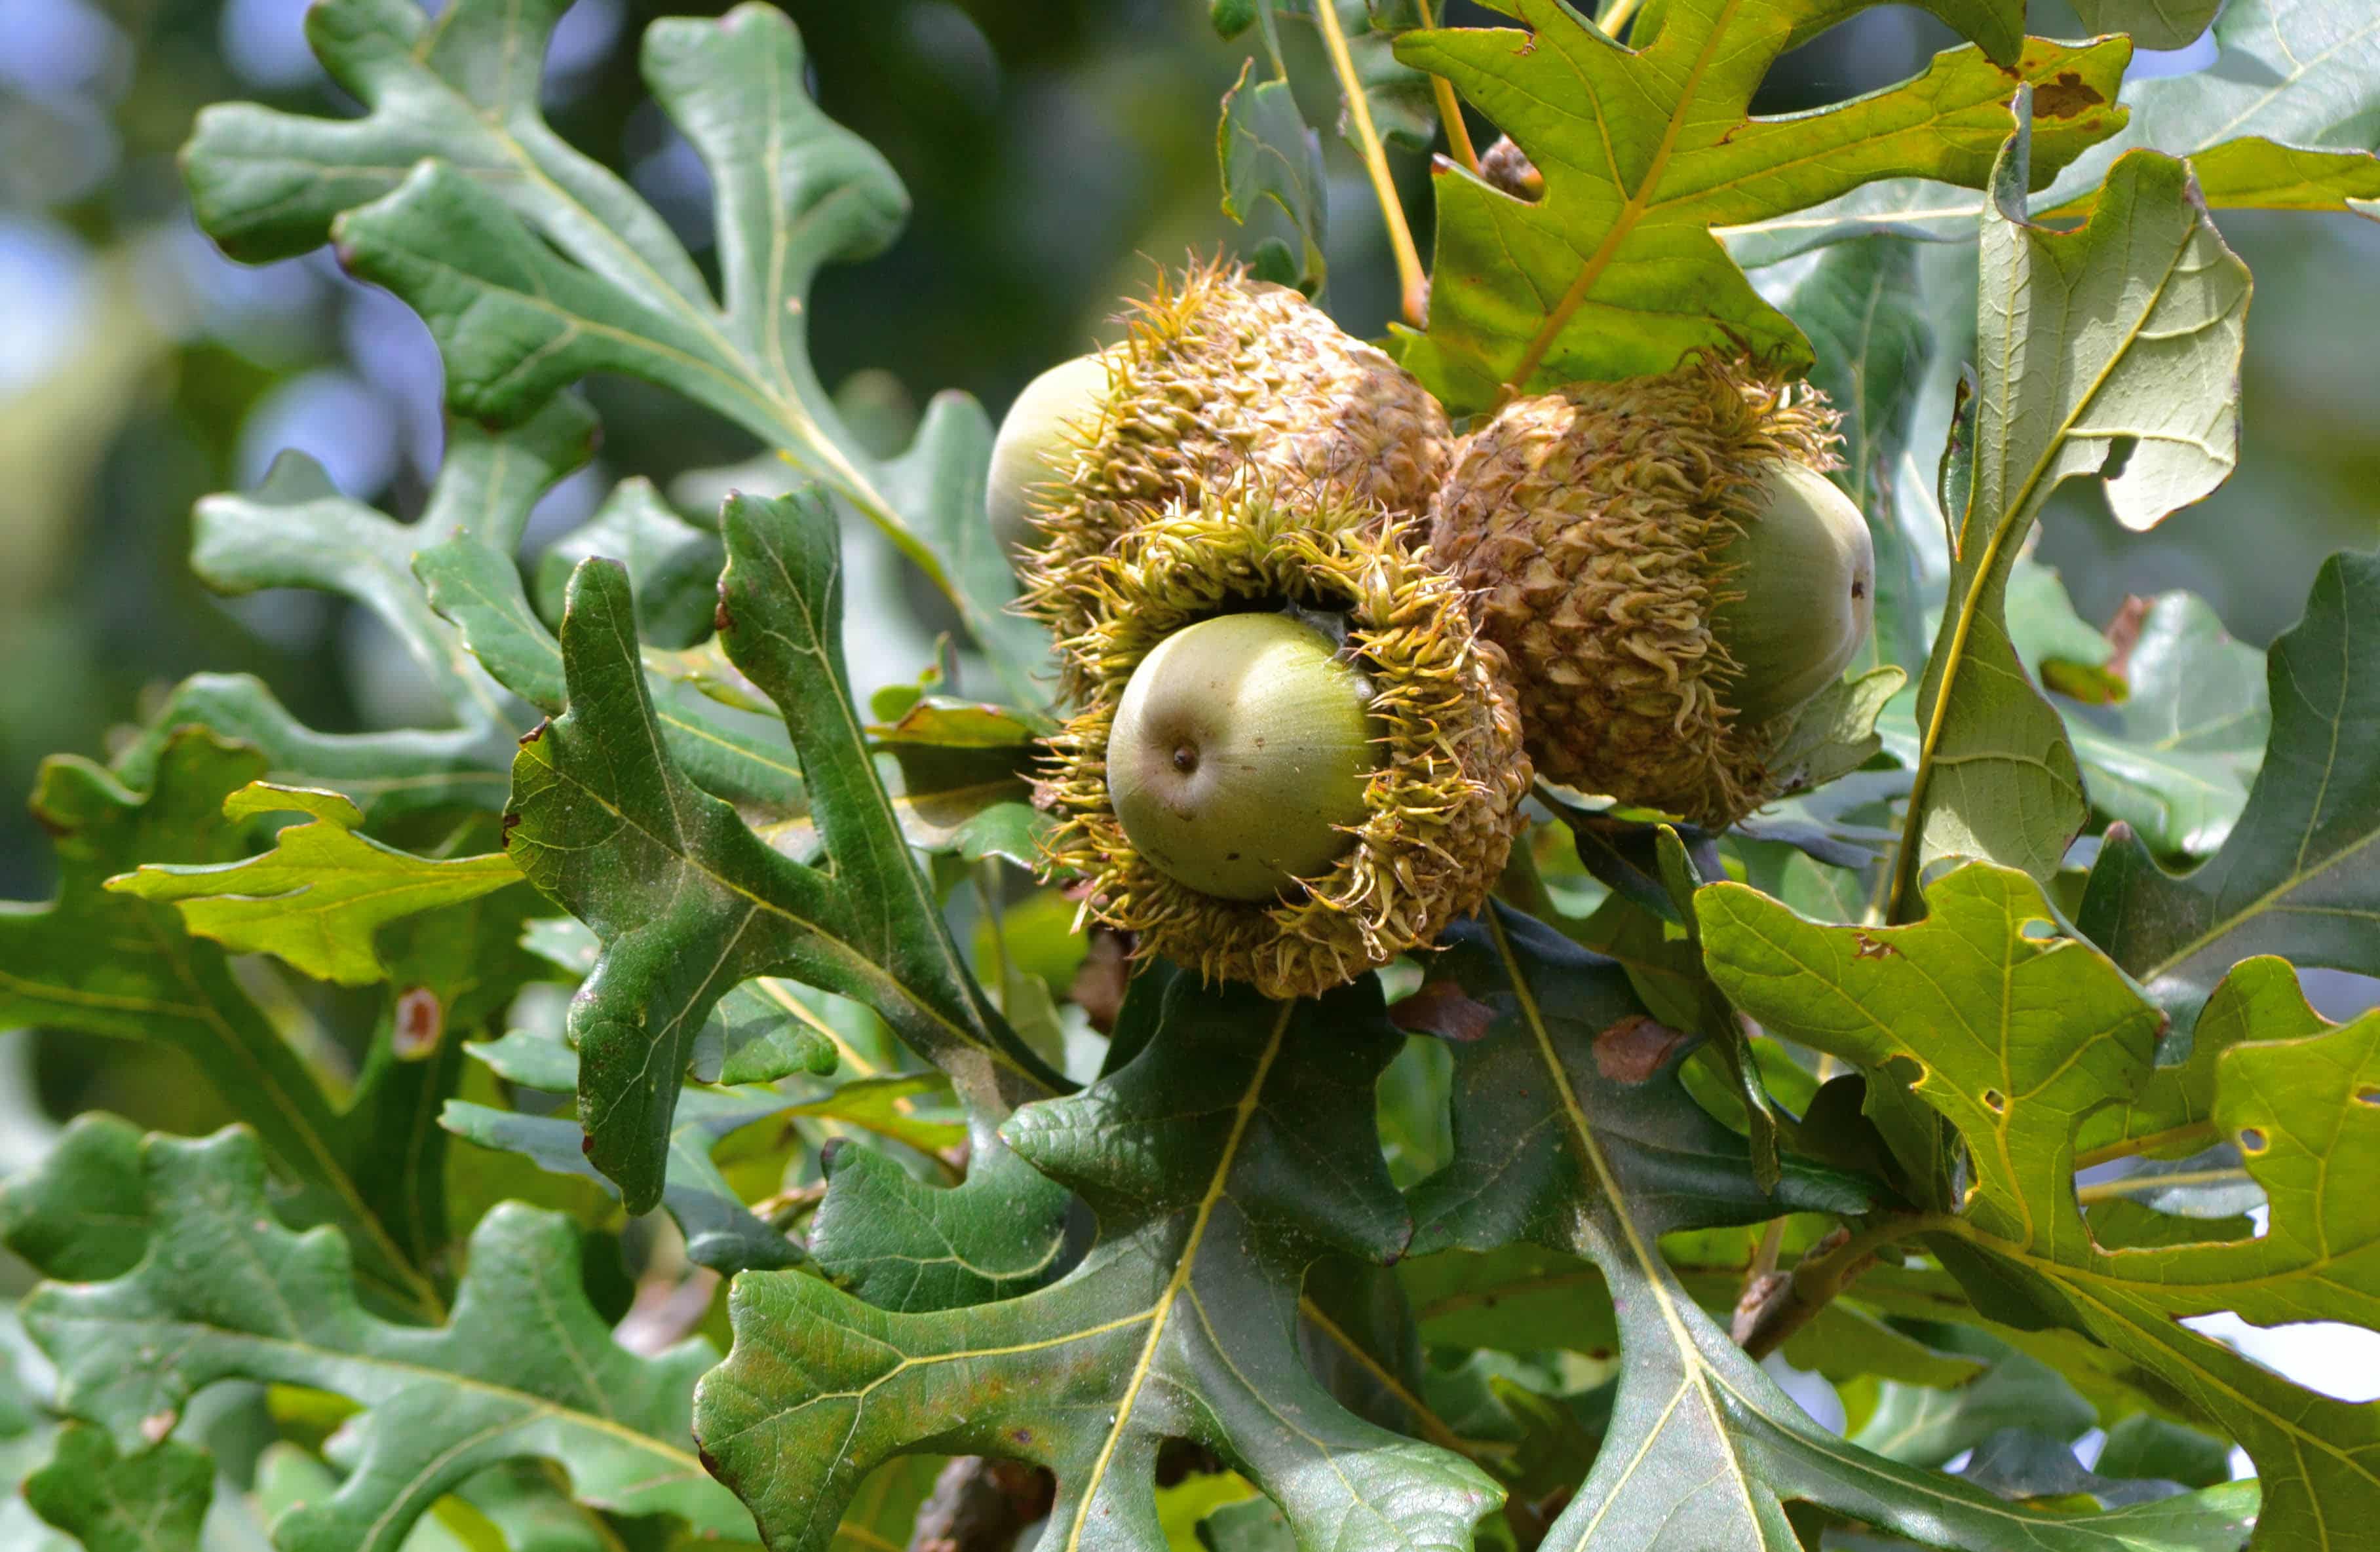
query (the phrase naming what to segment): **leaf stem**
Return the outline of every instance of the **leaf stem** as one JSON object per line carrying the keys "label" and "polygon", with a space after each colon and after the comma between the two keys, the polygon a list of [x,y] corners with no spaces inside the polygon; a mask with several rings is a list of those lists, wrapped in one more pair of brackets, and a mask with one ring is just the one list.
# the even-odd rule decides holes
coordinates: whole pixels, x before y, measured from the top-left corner
{"label": "leaf stem", "polygon": [[1367,98],[1354,69],[1344,32],[1337,17],[1334,0],[1314,0],[1314,15],[1342,89],[1361,154],[1380,206],[1400,279],[1402,313],[1407,322],[1418,328],[1426,324],[1427,284],[1405,214],[1390,176],[1383,145],[1372,119]]}
{"label": "leaf stem", "polygon": [[1885,1216],[1856,1231],[1840,1227],[1812,1248],[1790,1276],[1773,1279],[1756,1306],[1739,1310],[1736,1335],[1745,1353],[1757,1361],[1779,1348],[1846,1289],[1876,1260],[1878,1251],[1900,1239],[1946,1226],[1946,1220],[1936,1215],[1893,1214]]}
{"label": "leaf stem", "polygon": [[1640,0],[1615,0],[1607,11],[1597,18],[1597,23],[1614,41],[1621,41],[1621,34],[1640,5]]}
{"label": "leaf stem", "polygon": [[2216,1131],[2211,1122],[2196,1122],[2136,1137],[2126,1138],[2078,1155],[2072,1163],[2078,1170],[2181,1143],[2214,1138]]}
{"label": "leaf stem", "polygon": [[[1478,157],[1451,82],[1443,76],[1433,74],[1431,79],[1434,100],[1454,160],[1465,170],[1476,176],[1480,173]],[[1435,29],[1438,23],[1431,0],[1416,0],[1421,27]]]}
{"label": "leaf stem", "polygon": [[2175,1186],[2238,1183],[2253,1180],[2243,1168],[2232,1167],[2161,1174],[2136,1174],[2076,1188],[2077,1204],[2085,1206],[2097,1203],[2128,1198],[2135,1192]]}

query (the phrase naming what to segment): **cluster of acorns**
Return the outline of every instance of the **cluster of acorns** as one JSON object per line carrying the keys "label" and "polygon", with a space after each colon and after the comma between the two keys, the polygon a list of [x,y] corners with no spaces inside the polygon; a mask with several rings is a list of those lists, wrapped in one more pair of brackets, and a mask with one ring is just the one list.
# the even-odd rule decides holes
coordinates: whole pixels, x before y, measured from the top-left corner
{"label": "cluster of acorns", "polygon": [[1873,557],[1863,516],[1828,479],[1834,418],[1815,393],[1744,361],[1699,358],[1659,378],[1577,385],[1511,403],[1459,438],[1429,393],[1378,349],[1349,337],[1296,293],[1218,267],[1195,269],[1135,308],[1124,343],[1054,368],[1026,387],[1001,429],[990,474],[990,518],[1020,569],[1024,609],[1052,628],[1075,715],[1052,740],[1039,800],[1058,817],[1047,870],[1084,880],[1086,909],[1152,952],[1281,998],[1316,994],[1433,940],[1450,920],[1478,909],[1502,869],[1535,775],[1720,828],[1772,797],[1786,778],[1768,759],[1810,699],[1838,680],[1864,640],[1872,612]]}

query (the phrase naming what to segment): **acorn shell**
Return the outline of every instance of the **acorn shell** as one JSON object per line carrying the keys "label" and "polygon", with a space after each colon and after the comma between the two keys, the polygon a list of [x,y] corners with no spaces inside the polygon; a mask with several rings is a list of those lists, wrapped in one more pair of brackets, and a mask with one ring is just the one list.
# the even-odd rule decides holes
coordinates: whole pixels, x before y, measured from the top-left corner
{"label": "acorn shell", "polygon": [[[1482,636],[1508,653],[1536,769],[1550,781],[1723,828],[1767,800],[1776,781],[1767,763],[1791,718],[1749,719],[1728,697],[1740,668],[1713,628],[1714,607],[1734,588],[1729,550],[1757,515],[1771,467],[1785,460],[1821,473],[1831,466],[1836,417],[1814,389],[1790,387],[1779,374],[1742,361],[1698,358],[1665,375],[1611,383],[1583,383],[1512,403],[1463,441],[1433,510],[1429,551],[1470,592]],[[1832,658],[1833,640],[1807,659]]]}
{"label": "acorn shell", "polygon": [[1071,470],[1076,451],[1100,424],[1112,370],[1105,353],[1091,353],[1059,363],[1036,376],[1018,394],[1002,419],[993,443],[987,482],[987,513],[993,532],[1014,566],[1038,538],[1031,517],[1035,492]]}
{"label": "acorn shell", "polygon": [[1841,677],[1866,640],[1873,625],[1875,564],[1872,536],[1858,507],[1825,475],[1800,462],[1785,460],[1767,464],[1754,514],[1719,554],[1723,581],[1712,607],[1711,628],[1736,668],[1723,693],[1741,723],[1760,723],[1789,715]]}
{"label": "acorn shell", "polygon": [[[1457,584],[1418,554],[1408,531],[1374,506],[1326,501],[1318,505],[1238,486],[1192,505],[1176,504],[1133,532],[1085,573],[1099,600],[1093,625],[1067,647],[1088,692],[1086,708],[1051,739],[1039,800],[1061,819],[1045,846],[1044,874],[1084,877],[1086,914],[1137,935],[1135,952],[1168,956],[1210,978],[1245,980],[1273,998],[1315,995],[1434,940],[1449,921],[1477,910],[1503,867],[1530,784],[1516,702],[1502,676],[1500,652],[1476,639]],[[1377,746],[1352,844],[1322,872],[1266,901],[1235,901],[1188,887],[1140,853],[1113,809],[1106,758],[1120,701],[1135,670],[1165,640],[1205,620],[1285,604],[1345,613],[1347,656],[1367,675]]]}
{"label": "acorn shell", "polygon": [[1419,382],[1379,350],[1346,334],[1294,289],[1251,280],[1238,265],[1200,265],[1132,306],[1127,339],[1103,355],[1110,370],[1102,417],[1081,435],[1062,477],[1034,492],[1032,519],[1039,536],[1028,558],[1020,607],[1064,639],[1089,627],[1083,570],[1129,531],[1174,503],[1191,506],[1241,475],[1281,492],[1375,504],[1394,515],[1421,518],[1446,468],[1451,439],[1443,410]]}

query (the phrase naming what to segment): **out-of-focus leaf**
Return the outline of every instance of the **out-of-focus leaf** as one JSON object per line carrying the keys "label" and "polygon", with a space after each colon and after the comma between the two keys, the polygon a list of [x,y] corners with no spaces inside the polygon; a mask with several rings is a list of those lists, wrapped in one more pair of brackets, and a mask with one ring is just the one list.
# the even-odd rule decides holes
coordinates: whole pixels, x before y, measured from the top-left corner
{"label": "out-of-focus leaf", "polygon": [[878,524],[952,598],[1014,697],[1031,699],[1048,641],[1037,626],[1003,612],[1014,585],[983,514],[991,427],[978,406],[959,394],[938,397],[907,453],[873,458],[850,432],[808,360],[808,293],[820,267],[882,252],[906,220],[909,198],[886,160],[817,108],[803,81],[807,59],[793,24],[774,6],[748,4],[717,20],[666,19],[647,30],[640,63],[658,101],[704,160],[714,187],[723,299],[717,299],[664,221],[614,174],[571,147],[543,121],[539,93],[547,42],[567,0],[458,0],[433,20],[409,0],[333,0],[310,15],[308,35],[327,71],[366,107],[359,120],[319,120],[244,104],[209,109],[184,157],[200,224],[237,257],[261,260],[303,251],[333,237],[349,268],[398,294],[424,316],[443,349],[449,405],[467,418],[514,423],[592,370],[647,377],[745,425]]}
{"label": "out-of-focus leaf", "polygon": [[731,1297],[737,1339],[727,1364],[704,1380],[697,1406],[706,1455],[785,1552],[823,1548],[851,1492],[884,1458],[918,1446],[1002,1454],[1051,1467],[1059,1483],[1042,1548],[1160,1546],[1152,1473],[1159,1446],[1174,1436],[1205,1444],[1278,1502],[1305,1539],[1356,1537],[1376,1547],[1462,1549],[1499,1494],[1490,1481],[1458,1457],[1397,1437],[1347,1413],[1307,1376],[1294,1346],[1300,1286],[1306,1263],[1329,1247],[1377,1264],[1402,1250],[1411,1227],[1381,1161],[1372,1120],[1374,1083],[1401,1041],[1368,981],[1316,1000],[1269,1004],[1240,989],[1206,994],[1177,979],[1153,1039],[1132,1061],[1083,1094],[1022,1109],[1003,1129],[1014,1152],[1081,1195],[1101,1220],[1100,1243],[1059,1283],[1003,1302],[928,1316],[873,1308],[800,1273],[740,1278]]}
{"label": "out-of-focus leaf", "polygon": [[[1766,1202],[1753,1184],[1742,1141],[1706,1116],[1678,1085],[1674,1047],[1655,1062],[1633,1061],[1633,1003],[1618,976],[1536,924],[1496,906],[1485,924],[1457,927],[1440,963],[1473,998],[1500,1011],[1495,1028],[1458,1050],[1455,1163],[1415,1192],[1415,1253],[1456,1247],[1489,1249],[1519,1238],[1594,1260],[1617,1298],[1621,1371],[1609,1431],[1594,1469],[1544,1541],[1551,1547],[1701,1552],[1707,1547],[1798,1549],[1782,1504],[1800,1497],[1859,1520],[1979,1552],[2016,1547],[2113,1549],[2136,1545],[2109,1521],[2022,1510],[1955,1481],[1862,1452],[1809,1421],[1697,1306],[1655,1248],[1664,1230],[1750,1221],[1783,1206],[1816,1206],[1856,1214],[1870,1206],[1856,1182],[1788,1160],[1778,1199]],[[2185,1532],[2146,1546],[2236,1547],[2244,1507],[2237,1494],[2197,1500]]]}
{"label": "out-of-focus leaf", "polygon": [[[2118,164],[2089,226],[2067,236],[2033,226],[2024,220],[2026,115],[2021,103],[2018,127],[1995,175],[1993,212],[1984,224],[1977,414],[1946,505],[1957,515],[1949,607],[1918,696],[1921,748],[1891,898],[1896,919],[1913,910],[1921,867],[1949,855],[1982,856],[2047,879],[2087,816],[2079,768],[2062,721],[2023,673],[2004,618],[2010,574],[2046,500],[2066,479],[2100,478],[2118,517],[2143,528],[2216,487],[2237,461],[2239,365],[2249,291],[2248,273],[2214,231],[2180,163],[2143,152]],[[2119,443],[2131,448],[2114,474],[2107,472]]]}
{"label": "out-of-focus leaf", "polygon": [[669,648],[690,647],[710,632],[715,598],[715,581],[724,559],[717,534],[686,522],[661,496],[649,480],[638,478],[620,482],[587,524],[560,538],[537,559],[537,600],[548,619],[560,616],[570,572],[584,559],[601,554],[619,561],[626,567],[637,592],[641,634]]}
{"label": "out-of-focus leaf", "polygon": [[722,518],[730,564],[721,582],[720,633],[731,659],[783,709],[832,869],[810,868],[771,849],[730,806],[693,787],[655,737],[625,576],[614,562],[587,561],[575,577],[561,636],[571,708],[524,746],[516,765],[508,847],[525,872],[604,939],[604,953],[571,1007],[570,1030],[581,1056],[579,1104],[593,1164],[620,1184],[630,1211],[649,1210],[660,1198],[673,1108],[698,1032],[722,996],[756,975],[786,976],[868,1003],[918,1050],[950,1073],[964,1100],[994,1122],[1021,1100],[1065,1086],[992,1012],[965,970],[928,881],[914,865],[847,694],[842,662],[840,564],[833,516],[822,497],[808,493],[772,501],[730,499]]}
{"label": "out-of-focus leaf", "polygon": [[174,903],[188,930],[237,952],[271,952],[310,976],[352,986],[370,985],[388,976],[373,947],[373,936],[385,923],[433,908],[461,903],[520,881],[519,870],[502,852],[456,859],[417,856],[356,833],[363,814],[340,793],[253,782],[225,799],[224,817],[236,823],[269,814],[305,814],[308,819],[279,830],[271,853],[222,864],[150,864],[109,880],[106,888],[153,902]]}
{"label": "out-of-focus leaf", "polygon": [[299,453],[284,453],[256,492],[210,496],[196,509],[192,563],[200,576],[218,591],[239,594],[272,586],[314,588],[354,598],[388,626],[455,720],[450,728],[345,734],[320,734],[297,721],[259,681],[245,676],[199,675],[183,684],[141,739],[117,761],[118,772],[133,786],[148,785],[164,742],[175,728],[197,721],[263,750],[273,782],[342,791],[375,820],[413,808],[454,805],[498,806],[512,744],[535,717],[482,670],[454,628],[432,613],[410,571],[415,552],[460,531],[509,557],[535,501],[591,452],[594,418],[583,404],[565,394],[515,430],[496,434],[462,422],[450,428],[444,461],[421,519],[403,525],[338,493],[320,467]]}
{"label": "out-of-focus leaf", "polygon": [[1818,203],[1875,179],[1925,175],[1974,186],[1985,180],[2006,130],[2005,103],[2026,81],[2058,91],[2036,152],[2044,177],[2122,123],[2110,103],[2131,46],[2119,40],[2077,46],[2022,38],[2022,8],[1995,0],[1931,0],[1927,7],[1980,45],[1944,53],[1915,80],[1836,107],[1784,118],[1746,118],[1751,97],[1784,49],[1863,7],[1837,0],[1796,0],[1755,7],[1707,0],[1673,0],[1636,27],[1627,48],[1557,0],[1518,0],[1511,8],[1528,28],[1414,31],[1397,41],[1399,59],[1447,78],[1512,137],[1546,177],[1544,198],[1524,202],[1458,169],[1436,176],[1439,224],[1427,334],[1404,340],[1402,361],[1458,415],[1491,406],[1503,384],[1524,394],[1583,379],[1611,380],[1666,370],[1694,348],[1744,349],[1806,365],[1810,347],[1791,323],[1757,296],[1711,231]]}
{"label": "out-of-focus leaf", "polygon": [[69,1425],[59,1435],[52,1461],[24,1479],[21,1490],[27,1501],[44,1521],[74,1534],[88,1552],[197,1552],[201,1522],[213,1492],[214,1464],[207,1452],[170,1439],[121,1455],[105,1430]]}
{"label": "out-of-focus leaf", "polygon": [[1263,199],[1274,200],[1302,240],[1302,254],[1294,284],[1310,297],[1321,292],[1328,270],[1323,252],[1326,228],[1327,184],[1318,135],[1305,124],[1287,79],[1267,79],[1249,84],[1256,61],[1248,60],[1232,88],[1224,94],[1217,140],[1225,213],[1245,224]]}
{"label": "out-of-focus leaf", "polygon": [[140,1169],[140,1129],[113,1115],[90,1111],[74,1119],[39,1166],[0,1182],[0,1243],[46,1278],[63,1281],[98,1281],[129,1271],[146,1251],[152,1230]]}
{"label": "out-of-focus leaf", "polygon": [[1987,1316],[2021,1327],[2070,1326],[2147,1369],[2247,1450],[2261,1473],[2260,1546],[2342,1546],[2327,1531],[2380,1511],[2380,1424],[2368,1410],[2306,1390],[2181,1324],[2183,1318],[2228,1310],[2257,1325],[2325,1318],[2380,1328],[2380,1215],[2370,1194],[2339,1187],[2380,1165],[2380,1109],[2359,1097],[2380,1091],[2380,1014],[2308,1035],[2299,1014],[2227,1047],[2216,1060],[2212,1132],[2236,1145],[2271,1206],[2262,1237],[2107,1252],[2095,1243],[2078,1206],[2072,1175],[2082,1117],[2109,1097],[2141,1092],[2163,1016],[2107,958],[2082,941],[2060,940],[2038,887],[2016,871],[1974,863],[1928,890],[1929,919],[1914,927],[1872,929],[1814,927],[1740,885],[1714,885],[1697,896],[1713,976],[1773,1032],[1878,1072],[1893,1064],[1920,1073],[1910,1090],[1960,1131],[1974,1177],[1959,1211],[1912,1222]]}
{"label": "out-of-focus leaf", "polygon": [[1887,1381],[1868,1419],[1851,1436],[1853,1443],[1891,1459],[1925,1467],[1941,1467],[2004,1428],[2023,1426],[2062,1440],[2071,1440],[2096,1424],[2096,1410],[2049,1366],[1969,1327],[1939,1327],[1933,1334],[1944,1346],[1986,1364],[1956,1387],[1925,1388]]}
{"label": "out-of-focus leaf", "polygon": [[2222,0],[2076,0],[2075,10],[2088,31],[2100,34],[2120,31],[2130,34],[2140,48],[2155,50],[2175,50],[2193,41],[2207,30]]}
{"label": "out-of-focus leaf", "polygon": [[238,835],[222,815],[225,798],[262,775],[265,759],[252,749],[226,745],[203,729],[184,729],[164,743],[155,758],[152,791],[136,794],[90,761],[61,756],[45,764],[32,808],[57,842],[59,896],[50,904],[0,904],[0,1021],[169,1044],[187,1054],[224,1098],[249,1117],[277,1160],[356,1241],[359,1268],[381,1297],[431,1317],[443,1306],[421,1260],[438,1248],[412,1243],[404,1224],[382,1215],[357,1163],[371,1130],[343,1119],[280,1030],[238,985],[219,945],[188,936],[174,908],[103,890],[103,880],[145,862],[212,864],[236,856]]}
{"label": "out-of-focus leaf", "polygon": [[2172,591],[2150,601],[2123,662],[2129,693],[2117,706],[2070,712],[2068,720],[2095,808],[2124,823],[2154,851],[2166,855],[2205,855],[2218,848],[2242,812],[2263,758],[2272,719],[2262,654],[2230,638],[2211,607],[2191,594]]}
{"label": "out-of-focus leaf", "polygon": [[699,1338],[648,1360],[618,1347],[580,1291],[577,1233],[560,1217],[513,1205],[494,1210],[475,1231],[453,1319],[442,1328],[400,1327],[378,1320],[357,1303],[346,1247],[334,1232],[293,1233],[277,1226],[265,1201],[261,1154],[250,1134],[232,1129],[207,1140],[150,1137],[142,1150],[150,1215],[160,1227],[149,1257],[112,1282],[44,1285],[26,1302],[27,1327],[59,1367],[61,1409],[102,1425],[121,1449],[139,1449],[204,1386],[228,1377],[309,1387],[346,1397],[365,1408],[345,1426],[356,1446],[355,1468],[335,1496],[284,1517],[275,1542],[289,1552],[393,1552],[429,1506],[478,1472],[510,1459],[549,1459],[566,1468],[580,1500],[618,1514],[675,1514],[701,1534],[749,1538],[749,1519],[705,1473],[692,1449],[687,1425],[693,1381],[716,1357]]}
{"label": "out-of-focus leaf", "polygon": [[2280,952],[2296,964],[2380,975],[2380,665],[2367,624],[2380,612],[2380,556],[2336,555],[2318,573],[2303,620],[2276,641],[2267,658],[2272,724],[2264,759],[2239,820],[2215,856],[2179,879],[2165,873],[2137,837],[2112,831],[2095,866],[2077,920],[2083,932],[2185,1018],[2236,961],[2253,954]]}

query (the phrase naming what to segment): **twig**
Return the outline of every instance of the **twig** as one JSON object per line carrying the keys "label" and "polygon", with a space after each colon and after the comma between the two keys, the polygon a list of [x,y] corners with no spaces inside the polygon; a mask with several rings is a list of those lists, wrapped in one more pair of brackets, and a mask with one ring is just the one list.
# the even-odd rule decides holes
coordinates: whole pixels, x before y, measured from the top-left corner
{"label": "twig", "polygon": [[1730,1333],[1747,1354],[1757,1361],[1777,1350],[1873,1264],[1883,1248],[1898,1240],[1940,1226],[1942,1220],[1925,1215],[1888,1215],[1856,1233],[1840,1225],[1815,1244],[1790,1276],[1771,1272],[1755,1287],[1749,1285],[1735,1312]]}
{"label": "twig", "polygon": [[1332,0],[1314,0],[1314,15],[1345,99],[1360,151],[1381,209],[1400,279],[1402,312],[1407,322],[1418,328],[1426,324],[1427,284],[1409,226],[1388,166],[1383,144],[1373,122],[1362,83],[1358,79]]}
{"label": "twig", "polygon": [[1616,0],[1608,11],[1597,18],[1598,25],[1616,41],[1621,40],[1622,32],[1633,14],[1639,7],[1640,0]]}

